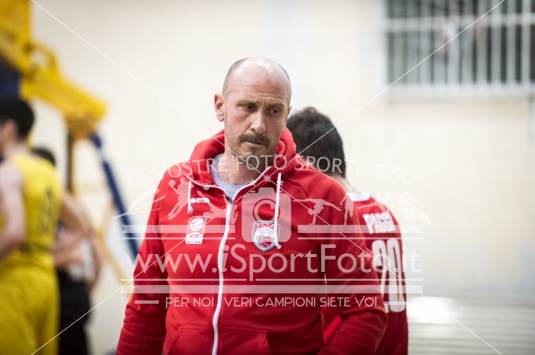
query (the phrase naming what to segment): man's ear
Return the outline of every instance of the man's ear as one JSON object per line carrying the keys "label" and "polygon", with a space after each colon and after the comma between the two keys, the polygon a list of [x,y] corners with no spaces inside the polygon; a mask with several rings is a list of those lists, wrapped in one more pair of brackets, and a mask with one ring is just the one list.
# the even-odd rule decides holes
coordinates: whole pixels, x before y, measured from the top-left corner
{"label": "man's ear", "polygon": [[214,97],[214,108],[216,115],[217,119],[221,122],[225,121],[224,120],[224,109],[223,111],[224,106],[224,102],[222,94],[215,94]]}
{"label": "man's ear", "polygon": [[288,120],[291,114],[292,107],[290,106],[288,110],[288,115],[287,113],[284,123],[285,127],[286,125]]}

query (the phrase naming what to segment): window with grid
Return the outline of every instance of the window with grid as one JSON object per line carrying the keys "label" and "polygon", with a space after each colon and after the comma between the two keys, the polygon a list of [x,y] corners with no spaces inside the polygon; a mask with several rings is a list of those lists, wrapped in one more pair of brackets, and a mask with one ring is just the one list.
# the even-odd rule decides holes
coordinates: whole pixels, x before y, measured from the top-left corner
{"label": "window with grid", "polygon": [[[447,92],[461,93],[467,91],[482,93],[526,93],[533,94],[535,79],[535,0],[442,0],[384,0],[386,12],[386,32],[387,76],[389,84],[400,79],[392,89],[404,92],[416,92],[420,93]],[[475,21],[494,7],[496,8],[477,22]],[[430,58],[423,60],[439,48]]]}

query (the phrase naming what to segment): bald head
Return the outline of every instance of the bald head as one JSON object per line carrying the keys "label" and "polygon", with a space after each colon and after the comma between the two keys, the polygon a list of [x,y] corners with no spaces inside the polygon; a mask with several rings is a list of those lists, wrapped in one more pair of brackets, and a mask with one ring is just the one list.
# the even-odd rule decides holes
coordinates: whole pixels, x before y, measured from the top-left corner
{"label": "bald head", "polygon": [[291,86],[289,76],[284,68],[279,64],[267,58],[259,57],[247,57],[238,60],[231,65],[225,77],[221,94],[226,95],[236,81],[251,80],[258,80],[265,79],[277,84],[280,85],[287,94],[289,99],[291,96]]}

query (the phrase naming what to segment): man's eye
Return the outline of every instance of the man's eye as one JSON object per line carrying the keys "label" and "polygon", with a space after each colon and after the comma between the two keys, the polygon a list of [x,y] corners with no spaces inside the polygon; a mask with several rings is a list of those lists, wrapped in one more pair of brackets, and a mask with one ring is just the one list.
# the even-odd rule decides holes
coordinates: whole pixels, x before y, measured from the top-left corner
{"label": "man's eye", "polygon": [[243,106],[245,110],[250,112],[256,110],[256,105],[252,103],[248,104],[246,104]]}
{"label": "man's eye", "polygon": [[282,111],[278,108],[273,108],[271,109],[270,110],[270,115],[275,116],[277,115]]}

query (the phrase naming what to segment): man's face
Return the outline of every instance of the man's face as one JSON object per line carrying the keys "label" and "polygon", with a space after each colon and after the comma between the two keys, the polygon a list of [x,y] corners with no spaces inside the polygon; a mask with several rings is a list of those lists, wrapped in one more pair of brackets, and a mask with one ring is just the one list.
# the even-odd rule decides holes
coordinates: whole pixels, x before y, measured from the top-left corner
{"label": "man's face", "polygon": [[287,80],[278,73],[270,75],[264,72],[255,73],[255,69],[248,72],[236,74],[224,95],[216,95],[214,103],[218,119],[224,121],[226,148],[231,150],[233,155],[245,158],[252,156],[260,157],[273,155],[282,130],[285,125],[289,111],[290,92]]}

